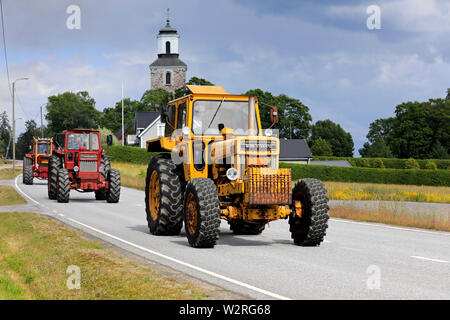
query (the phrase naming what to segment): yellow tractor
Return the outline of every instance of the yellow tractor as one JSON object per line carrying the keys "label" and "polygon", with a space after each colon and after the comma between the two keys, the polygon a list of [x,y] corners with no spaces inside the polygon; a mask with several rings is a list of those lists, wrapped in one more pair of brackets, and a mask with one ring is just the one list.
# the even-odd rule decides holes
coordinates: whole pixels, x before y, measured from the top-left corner
{"label": "yellow tractor", "polygon": [[[218,239],[221,219],[227,220],[234,234],[256,235],[261,233],[269,222],[281,219],[288,219],[292,238],[295,244],[305,246],[317,246],[323,241],[328,224],[328,198],[325,187],[319,180],[307,178],[299,180],[292,186],[291,169],[278,167],[280,142],[271,129],[262,130],[261,125],[257,97],[230,94],[219,86],[188,86],[191,94],[170,102],[161,111],[161,121],[165,126],[157,139],[147,141],[147,152],[161,152],[149,161],[146,179],[145,201],[148,226],[153,235],[178,235],[184,222],[188,242],[194,247],[214,247]],[[271,107],[271,118],[274,123],[278,121],[277,108]]]}

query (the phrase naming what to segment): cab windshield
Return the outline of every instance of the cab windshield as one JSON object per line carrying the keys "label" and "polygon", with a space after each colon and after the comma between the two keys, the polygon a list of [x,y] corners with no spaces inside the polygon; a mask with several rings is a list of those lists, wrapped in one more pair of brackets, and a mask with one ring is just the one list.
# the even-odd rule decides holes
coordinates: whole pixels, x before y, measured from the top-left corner
{"label": "cab windshield", "polygon": [[87,150],[98,150],[99,148],[99,142],[98,135],[94,133],[71,133],[68,135],[67,148],[70,150],[78,150],[82,147],[86,149]]}
{"label": "cab windshield", "polygon": [[[192,130],[194,134],[203,135],[219,135],[221,134],[220,130],[225,127],[233,129],[235,135],[248,135],[248,101],[229,101],[225,100],[195,100],[193,108],[193,115]],[[258,128],[255,115],[255,121],[256,135],[258,131]]]}
{"label": "cab windshield", "polygon": [[37,145],[37,153],[40,154],[49,154],[50,152],[50,145],[46,143],[42,143]]}

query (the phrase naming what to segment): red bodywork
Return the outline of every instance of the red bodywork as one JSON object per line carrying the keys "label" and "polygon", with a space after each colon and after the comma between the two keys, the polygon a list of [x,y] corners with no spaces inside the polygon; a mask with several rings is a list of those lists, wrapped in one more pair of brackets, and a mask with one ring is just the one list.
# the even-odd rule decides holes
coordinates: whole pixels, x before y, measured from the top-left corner
{"label": "red bodywork", "polygon": [[[70,182],[70,188],[86,192],[98,190],[109,187],[100,172],[101,160],[101,156],[105,153],[101,146],[101,140],[99,131],[95,131],[86,129],[77,129],[73,130],[69,130],[65,132],[64,147],[64,151],[60,150],[54,151],[63,157],[64,168],[68,170]],[[72,145],[70,139],[76,134],[82,134],[95,135],[97,140],[97,146],[84,148]]]}

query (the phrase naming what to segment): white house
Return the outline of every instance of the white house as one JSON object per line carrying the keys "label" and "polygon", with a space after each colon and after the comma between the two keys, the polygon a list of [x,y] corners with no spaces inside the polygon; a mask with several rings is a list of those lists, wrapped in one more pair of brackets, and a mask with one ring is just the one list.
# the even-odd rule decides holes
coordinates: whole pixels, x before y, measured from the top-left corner
{"label": "white house", "polygon": [[[164,132],[165,124],[161,123],[160,118],[160,112],[151,112],[152,114],[145,115],[147,121],[151,119],[151,123],[150,120],[145,128],[140,127],[139,129],[136,125],[136,140],[141,148],[146,148],[146,141],[158,138],[164,136]],[[139,124],[139,116],[136,112],[136,123]],[[142,112],[140,112],[142,117]]]}

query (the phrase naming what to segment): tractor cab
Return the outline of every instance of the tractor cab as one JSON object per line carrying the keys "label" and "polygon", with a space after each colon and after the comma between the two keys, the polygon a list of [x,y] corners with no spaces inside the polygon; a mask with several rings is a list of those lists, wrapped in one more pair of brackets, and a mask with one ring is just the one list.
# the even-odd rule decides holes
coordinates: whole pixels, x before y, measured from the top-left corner
{"label": "tractor cab", "polygon": [[44,179],[48,179],[48,160],[52,153],[54,147],[52,138],[39,138],[33,137],[33,145],[30,146],[30,150],[31,152],[25,155],[23,163],[23,184],[33,184],[33,178]]}

